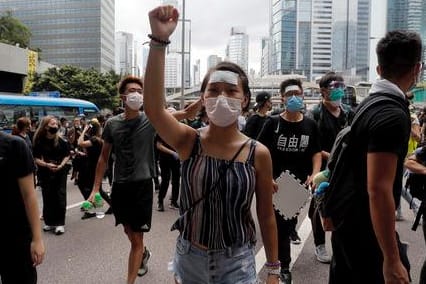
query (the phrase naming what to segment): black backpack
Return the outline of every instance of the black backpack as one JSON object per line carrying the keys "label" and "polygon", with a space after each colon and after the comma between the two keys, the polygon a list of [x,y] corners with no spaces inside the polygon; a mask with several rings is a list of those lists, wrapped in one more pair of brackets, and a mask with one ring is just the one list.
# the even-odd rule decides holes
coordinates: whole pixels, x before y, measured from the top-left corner
{"label": "black backpack", "polygon": [[[351,127],[355,125],[363,116],[366,110],[377,104],[384,103],[391,103],[403,106],[402,102],[398,101],[398,99],[392,95],[380,94],[372,94],[365,104],[361,104],[356,113],[351,125],[346,127],[339,132],[333,146],[328,160],[327,167],[330,171],[329,186],[327,190],[317,200],[321,216],[323,220],[324,231],[332,231],[341,226],[345,218],[353,203],[357,189],[357,184],[355,180],[355,174],[352,167],[351,158],[352,153],[351,144]],[[407,109],[407,116],[409,119],[408,107]]]}
{"label": "black backpack", "polygon": [[426,182],[426,175],[413,173],[409,173],[409,174],[406,181],[405,188],[409,188],[410,192],[411,195],[421,201],[425,201],[426,199],[426,188],[425,190]]}

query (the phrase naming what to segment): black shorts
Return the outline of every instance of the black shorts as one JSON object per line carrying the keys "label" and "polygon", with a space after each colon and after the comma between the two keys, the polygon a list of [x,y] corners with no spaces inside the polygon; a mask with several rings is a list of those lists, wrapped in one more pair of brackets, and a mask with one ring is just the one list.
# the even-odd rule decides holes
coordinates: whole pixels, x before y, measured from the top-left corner
{"label": "black shorts", "polygon": [[148,179],[140,181],[123,183],[113,183],[111,195],[112,208],[116,221],[116,225],[120,224],[127,225],[135,232],[149,232],[151,228],[153,195],[153,184],[152,179]]}

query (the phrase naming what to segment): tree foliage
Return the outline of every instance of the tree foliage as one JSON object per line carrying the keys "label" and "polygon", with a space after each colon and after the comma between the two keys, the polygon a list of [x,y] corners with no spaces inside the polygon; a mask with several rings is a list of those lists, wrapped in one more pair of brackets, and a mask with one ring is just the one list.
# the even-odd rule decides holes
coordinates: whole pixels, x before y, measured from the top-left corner
{"label": "tree foliage", "polygon": [[31,33],[28,27],[25,25],[18,19],[12,16],[12,11],[6,11],[0,18],[0,41],[5,43],[14,45],[19,44],[20,47],[25,48],[29,47],[31,37]]}
{"label": "tree foliage", "polygon": [[60,68],[50,68],[44,73],[35,75],[31,91],[59,91],[62,97],[82,99],[90,101],[94,103],[100,108],[108,108],[112,109],[118,105],[119,101],[117,95],[117,84],[121,78],[112,71],[105,73],[101,73],[94,69],[87,69],[87,70],[72,66],[66,65]]}

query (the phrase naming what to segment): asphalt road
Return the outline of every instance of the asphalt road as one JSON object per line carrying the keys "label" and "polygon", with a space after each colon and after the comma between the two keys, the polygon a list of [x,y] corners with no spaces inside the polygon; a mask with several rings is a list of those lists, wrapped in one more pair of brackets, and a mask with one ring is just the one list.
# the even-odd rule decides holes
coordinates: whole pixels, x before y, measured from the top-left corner
{"label": "asphalt road", "polygon": [[[78,206],[82,198],[76,186],[68,182],[68,207],[66,220],[65,235],[57,236],[51,233],[43,233],[45,243],[47,251],[44,263],[38,267],[39,284],[96,284],[103,283],[108,284],[125,283],[129,248],[129,243],[121,226],[114,226],[114,218],[111,214],[102,219],[93,218],[81,221],[81,213]],[[166,206],[166,212],[157,212],[154,205],[153,218],[153,226],[151,232],[145,235],[145,243],[152,252],[152,256],[149,262],[149,271],[145,276],[137,279],[136,283],[174,283],[172,275],[168,270],[168,264],[174,252],[175,239],[178,233],[170,231],[170,227],[178,215],[178,211],[170,209]],[[292,266],[293,284],[306,283],[319,284],[327,283],[329,265],[320,263],[314,257],[314,247],[310,223],[306,215],[307,208],[304,209],[299,217],[298,230],[303,242],[299,245],[292,245],[293,268]],[[406,220],[396,223],[403,241],[409,243],[409,256],[412,267],[413,283],[418,283],[418,279],[425,254],[425,244],[420,226],[416,232],[410,231],[413,215],[406,202],[403,202],[403,210]],[[260,236],[258,236],[257,253],[257,265],[260,270],[264,260],[264,255]],[[328,234],[327,248],[330,253],[331,251]],[[39,191],[40,203],[41,205],[41,195]]]}

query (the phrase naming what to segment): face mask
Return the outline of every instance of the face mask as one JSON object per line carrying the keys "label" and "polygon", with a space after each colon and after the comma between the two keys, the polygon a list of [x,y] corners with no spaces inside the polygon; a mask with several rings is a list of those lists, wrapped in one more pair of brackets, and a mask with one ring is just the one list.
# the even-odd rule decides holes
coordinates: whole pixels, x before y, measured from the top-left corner
{"label": "face mask", "polygon": [[241,112],[241,99],[228,98],[222,95],[217,96],[219,97],[213,98],[209,98],[205,99],[205,103],[206,111],[208,117],[212,123],[220,127],[225,127],[230,125],[236,121]]}
{"label": "face mask", "polygon": [[56,134],[58,132],[58,128],[56,127],[49,127],[48,130],[49,133],[52,134]]}
{"label": "face mask", "polygon": [[126,101],[125,102],[128,107],[133,110],[139,110],[140,108],[143,104],[143,96],[137,92],[131,92],[133,93],[129,93],[126,97]]}
{"label": "face mask", "polygon": [[335,88],[337,89],[332,89],[330,92],[329,98],[330,96],[330,101],[335,101],[339,100],[343,98],[345,93],[344,94],[344,89],[340,88]]}
{"label": "face mask", "polygon": [[341,99],[333,101],[330,101],[331,104],[337,107],[341,105]]}
{"label": "face mask", "polygon": [[288,98],[287,97],[286,106],[286,110],[292,112],[300,111],[304,108],[303,99],[301,96],[293,96]]}

